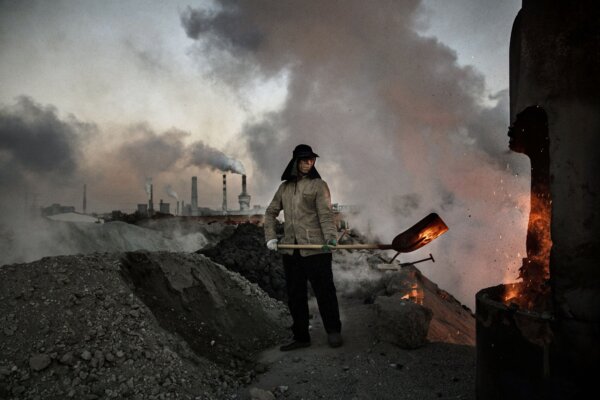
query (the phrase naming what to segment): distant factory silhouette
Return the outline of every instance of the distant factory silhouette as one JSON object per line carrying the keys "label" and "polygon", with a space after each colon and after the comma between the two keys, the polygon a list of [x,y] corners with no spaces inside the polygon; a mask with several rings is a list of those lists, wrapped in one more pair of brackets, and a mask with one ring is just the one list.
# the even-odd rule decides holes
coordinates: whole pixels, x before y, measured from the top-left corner
{"label": "distant factory silhouette", "polygon": [[[229,209],[227,203],[227,174],[222,174],[223,184],[223,196],[221,209],[217,210],[206,207],[199,206],[198,201],[198,181],[196,176],[191,177],[191,201],[187,204],[182,200],[176,202],[174,215],[181,216],[195,217],[200,216],[237,215],[243,215],[264,214],[264,209],[257,205],[251,208],[250,204],[251,198],[247,191],[247,179],[246,175],[242,175],[242,190],[238,197],[239,209]],[[156,212],[154,206],[153,184],[150,184],[150,191],[148,203],[141,203],[137,205],[137,214],[153,216]],[[171,205],[160,199],[158,212],[162,214],[171,214]]]}

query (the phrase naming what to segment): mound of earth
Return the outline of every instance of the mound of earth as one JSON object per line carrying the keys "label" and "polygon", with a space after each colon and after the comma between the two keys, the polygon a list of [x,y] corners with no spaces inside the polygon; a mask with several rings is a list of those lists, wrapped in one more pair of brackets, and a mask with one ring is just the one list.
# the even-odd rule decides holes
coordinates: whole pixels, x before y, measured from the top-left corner
{"label": "mound of earth", "polygon": [[198,253],[203,254],[231,270],[239,273],[251,282],[256,283],[267,293],[272,297],[283,301],[287,300],[286,286],[281,254],[267,249],[265,244],[264,233],[264,228],[250,223],[238,225],[232,235],[220,241],[213,247],[199,250]]}
{"label": "mound of earth", "polygon": [[173,398],[196,399],[225,399],[242,384],[250,382],[254,377],[252,356],[261,350],[279,341],[289,323],[285,308],[238,274],[233,273],[202,256],[194,254],[133,252],[124,254],[99,254],[45,258],[30,264],[4,265],[0,269],[0,398],[29,399],[87,399],[110,398],[157,399]]}

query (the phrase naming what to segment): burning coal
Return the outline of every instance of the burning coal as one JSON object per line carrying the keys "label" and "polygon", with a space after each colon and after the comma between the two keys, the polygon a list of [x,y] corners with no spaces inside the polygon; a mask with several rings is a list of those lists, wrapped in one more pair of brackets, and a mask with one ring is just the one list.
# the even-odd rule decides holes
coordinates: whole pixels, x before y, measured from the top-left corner
{"label": "burning coal", "polygon": [[547,116],[542,107],[532,106],[527,108],[517,115],[515,122],[509,129],[509,146],[513,151],[527,155],[531,162],[531,178],[530,211],[526,241],[527,257],[523,259],[523,263],[519,271],[519,276],[523,281],[523,285],[514,286],[504,294],[504,302],[511,302],[528,309],[547,309],[549,300],[549,273],[550,253],[552,245],[551,232],[551,204],[549,164],[549,144]]}

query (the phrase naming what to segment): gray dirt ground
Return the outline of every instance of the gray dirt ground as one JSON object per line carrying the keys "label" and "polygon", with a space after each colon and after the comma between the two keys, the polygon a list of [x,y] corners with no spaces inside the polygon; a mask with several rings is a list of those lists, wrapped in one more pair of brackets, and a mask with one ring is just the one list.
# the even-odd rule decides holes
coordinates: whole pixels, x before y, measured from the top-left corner
{"label": "gray dirt ground", "polygon": [[341,299],[341,313],[345,343],[341,348],[333,349],[328,347],[325,334],[314,298],[311,302],[312,324],[312,347],[283,353],[276,346],[262,353],[259,359],[268,366],[268,370],[249,386],[238,392],[238,399],[250,399],[249,389],[255,387],[270,391],[278,398],[286,398],[291,400],[308,399],[342,399],[346,400],[387,399],[474,399],[475,363],[475,348],[471,346],[434,342],[415,350],[403,350],[391,344],[375,341],[373,328],[375,315],[374,307],[353,299]]}

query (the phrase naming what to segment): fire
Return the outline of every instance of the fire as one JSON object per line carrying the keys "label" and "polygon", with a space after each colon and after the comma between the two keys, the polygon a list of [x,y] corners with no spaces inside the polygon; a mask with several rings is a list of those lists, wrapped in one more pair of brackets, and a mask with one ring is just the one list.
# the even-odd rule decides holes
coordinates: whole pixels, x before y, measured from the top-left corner
{"label": "fire", "polygon": [[516,284],[506,284],[504,288],[505,288],[505,291],[503,297],[503,302],[506,303],[517,303],[517,305],[520,301],[521,295],[521,289],[520,285]]}
{"label": "fire", "polygon": [[436,213],[431,213],[408,230],[397,236],[392,243],[392,247],[396,249],[402,249],[402,252],[410,252],[420,248],[429,243],[447,231],[448,231],[448,227]]}
{"label": "fire", "polygon": [[548,193],[532,193],[530,201],[530,211],[528,224],[526,244],[527,250],[527,257],[523,258],[518,277],[522,279],[522,284],[506,285],[503,299],[504,303],[513,303],[525,309],[543,308],[547,305],[549,292],[548,282],[549,276],[549,261],[552,244],[550,227],[551,219],[551,201]]}
{"label": "fire", "polygon": [[423,290],[416,281],[411,286],[410,290],[403,296],[402,295],[401,299],[410,301],[420,305],[423,305],[424,299],[424,294]]}
{"label": "fire", "polygon": [[425,245],[429,243],[441,235],[448,230],[447,226],[435,225],[437,226],[431,227],[420,233],[418,241],[420,244]]}

